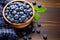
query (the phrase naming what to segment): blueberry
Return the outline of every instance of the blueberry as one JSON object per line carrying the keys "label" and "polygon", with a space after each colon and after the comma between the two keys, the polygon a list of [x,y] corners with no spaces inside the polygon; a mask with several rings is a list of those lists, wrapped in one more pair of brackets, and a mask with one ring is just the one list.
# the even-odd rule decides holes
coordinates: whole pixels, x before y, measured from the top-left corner
{"label": "blueberry", "polygon": [[29,20],[31,16],[29,16],[31,15],[27,16]]}
{"label": "blueberry", "polygon": [[8,11],[10,10],[6,10],[6,13],[10,12]]}
{"label": "blueberry", "polygon": [[20,16],[16,15],[14,17],[16,20],[20,18],[18,17]]}
{"label": "blueberry", "polygon": [[26,4],[26,8],[29,8],[31,6],[27,5]]}
{"label": "blueberry", "polygon": [[17,15],[21,14],[19,13],[21,12],[17,12]]}
{"label": "blueberry", "polygon": [[19,7],[16,5],[15,5],[14,4],[15,8]]}
{"label": "blueberry", "polygon": [[8,14],[9,13],[4,14],[7,16]]}
{"label": "blueberry", "polygon": [[18,7],[14,9],[16,10],[14,11],[20,11]]}
{"label": "blueberry", "polygon": [[15,23],[19,23],[19,20],[15,20],[14,19]]}
{"label": "blueberry", "polygon": [[36,5],[36,1],[32,1],[32,4],[35,5]]}
{"label": "blueberry", "polygon": [[40,33],[40,29],[38,28],[37,27],[36,31],[39,35]]}
{"label": "blueberry", "polygon": [[41,27],[41,23],[39,22],[37,22],[37,26],[40,27]]}
{"label": "blueberry", "polygon": [[20,15],[24,15],[24,12],[20,12]]}
{"label": "blueberry", "polygon": [[17,4],[21,7],[22,5],[22,3]]}
{"label": "blueberry", "polygon": [[32,11],[32,8],[29,8],[30,11]]}
{"label": "blueberry", "polygon": [[32,39],[31,35],[29,35],[28,38],[30,40]]}
{"label": "blueberry", "polygon": [[10,21],[13,22],[14,22],[14,18],[11,18]]}
{"label": "blueberry", "polygon": [[47,38],[47,34],[43,34],[43,36],[44,40],[48,39]]}
{"label": "blueberry", "polygon": [[24,36],[24,40],[27,40],[27,38],[28,37]]}
{"label": "blueberry", "polygon": [[29,25],[28,28],[31,29],[32,27],[32,25]]}
{"label": "blueberry", "polygon": [[7,15],[11,17],[9,18],[13,18],[12,14]]}
{"label": "blueberry", "polygon": [[11,12],[12,14],[12,10],[8,10]]}
{"label": "blueberry", "polygon": [[20,18],[19,17],[19,22],[22,23],[22,19]]}
{"label": "blueberry", "polygon": [[24,2],[23,5],[23,6],[26,10],[26,4],[28,4]]}
{"label": "blueberry", "polygon": [[10,7],[13,11],[16,7],[14,5],[10,5]]}
{"label": "blueberry", "polygon": [[24,12],[27,13],[27,11],[28,10],[24,9]]}
{"label": "blueberry", "polygon": [[20,2],[16,2],[16,4],[20,4]]}
{"label": "blueberry", "polygon": [[14,15],[18,12],[15,11],[13,11],[12,14]]}
{"label": "blueberry", "polygon": [[26,36],[26,32],[23,32],[22,35],[25,36]]}
{"label": "blueberry", "polygon": [[30,16],[34,15],[32,14],[34,13],[30,12]]}
{"label": "blueberry", "polygon": [[10,7],[7,7],[6,10],[10,10]]}
{"label": "blueberry", "polygon": [[23,22],[25,22],[29,19],[27,17]]}
{"label": "blueberry", "polygon": [[26,17],[24,16],[22,16],[21,19],[23,21],[25,21]]}
{"label": "blueberry", "polygon": [[29,13],[33,10],[30,8],[26,11]]}
{"label": "blueberry", "polygon": [[33,28],[31,32],[34,33],[35,33],[35,29]]}
{"label": "blueberry", "polygon": [[6,17],[10,20],[11,17],[9,16]]}
{"label": "blueberry", "polygon": [[37,8],[41,8],[41,4],[36,5],[39,7]]}
{"label": "blueberry", "polygon": [[23,4],[24,7],[26,7],[26,4]]}
{"label": "blueberry", "polygon": [[18,15],[20,19],[21,16],[22,15]]}
{"label": "blueberry", "polygon": [[22,12],[24,9],[24,7],[22,6],[19,8]]}

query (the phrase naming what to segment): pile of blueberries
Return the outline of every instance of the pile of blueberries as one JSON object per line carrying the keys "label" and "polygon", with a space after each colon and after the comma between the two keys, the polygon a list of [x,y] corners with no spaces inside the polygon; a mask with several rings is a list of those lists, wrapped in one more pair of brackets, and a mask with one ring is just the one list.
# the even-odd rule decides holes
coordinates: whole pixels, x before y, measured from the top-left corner
{"label": "pile of blueberries", "polygon": [[16,2],[12,2],[6,7],[5,12],[6,14],[5,15],[7,19],[13,23],[23,23],[29,20],[32,16],[33,15],[32,8],[28,3],[24,2],[14,1]]}

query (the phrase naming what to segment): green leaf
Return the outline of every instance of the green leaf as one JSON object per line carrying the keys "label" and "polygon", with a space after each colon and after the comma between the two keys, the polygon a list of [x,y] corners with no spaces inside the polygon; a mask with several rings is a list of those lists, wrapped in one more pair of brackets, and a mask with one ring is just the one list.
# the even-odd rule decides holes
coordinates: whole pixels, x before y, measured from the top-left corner
{"label": "green leaf", "polygon": [[37,10],[39,9],[38,6],[35,5],[34,8],[34,10],[38,11]]}
{"label": "green leaf", "polygon": [[47,8],[46,7],[42,7],[38,9],[38,13],[39,12],[43,13],[46,12]]}
{"label": "green leaf", "polygon": [[40,18],[40,14],[36,13],[34,16],[34,20],[39,20]]}

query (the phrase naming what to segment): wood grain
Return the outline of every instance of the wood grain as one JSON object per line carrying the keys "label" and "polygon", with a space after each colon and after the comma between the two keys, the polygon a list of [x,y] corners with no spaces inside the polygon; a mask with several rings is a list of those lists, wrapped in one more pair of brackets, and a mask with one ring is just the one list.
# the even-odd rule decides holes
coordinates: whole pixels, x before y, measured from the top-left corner
{"label": "wood grain", "polygon": [[[47,12],[46,12],[42,14],[40,15],[42,15],[40,20],[38,21],[42,23],[41,32],[41,34],[37,35],[36,33],[32,35],[32,40],[43,40],[42,34],[45,33],[47,33],[48,37],[48,39],[46,40],[60,40],[60,0],[36,0],[38,4],[39,3],[43,5],[41,6],[44,6],[48,8]],[[26,0],[31,2],[33,0]],[[19,40],[23,40],[21,37]]]}

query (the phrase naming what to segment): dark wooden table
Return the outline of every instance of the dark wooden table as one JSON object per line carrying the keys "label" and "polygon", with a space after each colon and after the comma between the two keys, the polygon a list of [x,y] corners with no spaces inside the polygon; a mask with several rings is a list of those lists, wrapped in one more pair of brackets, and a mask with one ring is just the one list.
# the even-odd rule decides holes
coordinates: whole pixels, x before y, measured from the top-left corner
{"label": "dark wooden table", "polygon": [[[39,3],[42,4],[43,7],[47,7],[48,8],[47,12],[43,13],[41,16],[41,18],[39,22],[43,23],[42,24],[41,30],[41,34],[39,35],[35,34],[37,33],[33,34],[32,39],[33,40],[43,40],[42,34],[45,33],[47,33],[48,37],[48,40],[60,40],[60,0],[36,0],[38,4]],[[31,2],[33,0],[27,0]],[[19,40],[23,40],[21,37]]]}

